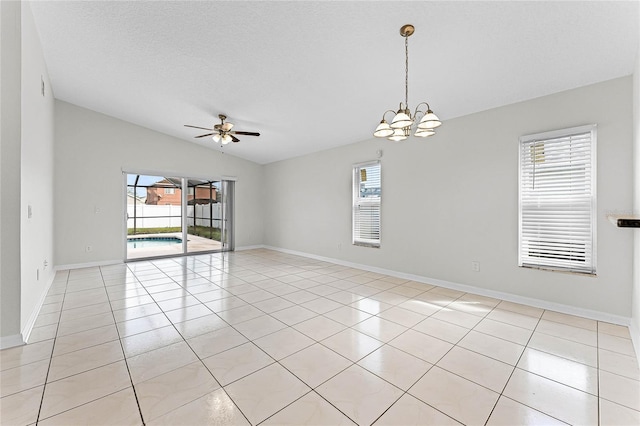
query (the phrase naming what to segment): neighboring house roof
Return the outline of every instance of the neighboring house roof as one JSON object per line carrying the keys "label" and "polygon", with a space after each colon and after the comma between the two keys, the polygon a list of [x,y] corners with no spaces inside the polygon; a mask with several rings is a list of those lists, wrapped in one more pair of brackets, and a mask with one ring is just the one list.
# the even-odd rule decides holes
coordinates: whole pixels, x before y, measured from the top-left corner
{"label": "neighboring house roof", "polygon": [[134,200],[136,200],[140,203],[145,203],[146,199],[146,197],[136,196],[133,195],[135,194],[127,193],[127,199],[129,204],[129,202],[133,203]]}

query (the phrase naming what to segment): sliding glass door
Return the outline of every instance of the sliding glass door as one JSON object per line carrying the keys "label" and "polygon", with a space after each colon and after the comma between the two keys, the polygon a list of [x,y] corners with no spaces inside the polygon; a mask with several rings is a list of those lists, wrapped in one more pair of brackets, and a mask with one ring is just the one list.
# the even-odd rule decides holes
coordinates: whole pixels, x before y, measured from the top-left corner
{"label": "sliding glass door", "polygon": [[233,182],[217,180],[208,180],[179,177],[156,176],[126,173],[127,219],[126,260],[155,257],[233,250]]}
{"label": "sliding glass door", "polygon": [[234,224],[235,188],[235,181],[224,180],[221,182],[222,194],[222,202],[221,211],[222,215],[221,228],[221,243],[224,251],[232,251],[235,249],[234,240]]}
{"label": "sliding glass door", "polygon": [[127,243],[127,259],[135,259],[139,258],[181,254],[183,250],[183,230],[181,190],[182,186],[181,178],[132,174],[127,174]]}
{"label": "sliding glass door", "polygon": [[222,208],[222,194],[220,181],[208,181],[188,179],[187,206],[187,232],[189,235],[187,242],[187,252],[192,253],[205,251],[218,250],[222,250],[222,225],[223,221]]}

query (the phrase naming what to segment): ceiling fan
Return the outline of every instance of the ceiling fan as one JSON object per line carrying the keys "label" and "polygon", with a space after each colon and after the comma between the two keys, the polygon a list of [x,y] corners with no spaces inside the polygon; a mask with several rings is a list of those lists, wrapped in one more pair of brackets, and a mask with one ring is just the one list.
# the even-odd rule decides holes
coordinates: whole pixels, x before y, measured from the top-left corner
{"label": "ceiling fan", "polygon": [[211,131],[213,133],[209,133],[197,136],[194,138],[201,138],[211,136],[215,142],[221,142],[222,145],[226,145],[230,142],[237,142],[241,141],[234,135],[239,135],[260,136],[260,133],[256,132],[236,131],[232,131],[234,124],[224,121],[227,119],[226,115],[220,114],[217,116],[221,119],[221,124],[215,124],[213,129],[200,127],[191,125],[184,125],[187,127]]}

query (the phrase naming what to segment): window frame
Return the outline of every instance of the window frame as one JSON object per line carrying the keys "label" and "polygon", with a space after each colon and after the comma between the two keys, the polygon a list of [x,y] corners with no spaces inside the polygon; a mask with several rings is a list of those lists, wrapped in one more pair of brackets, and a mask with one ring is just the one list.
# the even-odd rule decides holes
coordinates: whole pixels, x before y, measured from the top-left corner
{"label": "window frame", "polygon": [[[595,276],[597,271],[597,124],[590,124],[574,127],[521,136],[519,140],[518,153],[518,266],[521,267],[559,272],[565,272]],[[534,264],[525,261],[523,249],[523,216],[523,151],[526,147],[531,148],[531,142],[546,142],[578,135],[586,133],[590,134],[589,158],[590,162],[590,201],[591,251],[591,264],[584,268],[568,267],[540,263]],[[534,151],[534,156],[539,156]]]}
{"label": "window frame", "polygon": [[[352,245],[365,247],[380,248],[381,242],[381,218],[382,196],[382,169],[380,160],[375,160],[352,165],[352,172]],[[377,240],[373,239],[364,239],[356,235],[356,216],[357,207],[363,205],[377,205],[378,205],[379,222],[377,232],[378,236]],[[373,166],[378,166],[380,179],[380,195],[377,197],[360,197],[360,186],[361,182],[360,169]]]}

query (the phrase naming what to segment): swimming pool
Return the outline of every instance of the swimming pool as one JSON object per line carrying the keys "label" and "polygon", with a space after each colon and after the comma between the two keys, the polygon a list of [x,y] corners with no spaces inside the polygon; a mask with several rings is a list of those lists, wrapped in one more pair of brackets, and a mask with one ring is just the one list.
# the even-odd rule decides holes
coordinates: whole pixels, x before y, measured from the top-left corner
{"label": "swimming pool", "polygon": [[182,244],[182,239],[174,237],[146,237],[142,238],[132,238],[127,240],[127,249],[143,248],[156,247],[177,244]]}

